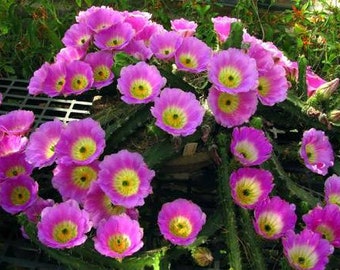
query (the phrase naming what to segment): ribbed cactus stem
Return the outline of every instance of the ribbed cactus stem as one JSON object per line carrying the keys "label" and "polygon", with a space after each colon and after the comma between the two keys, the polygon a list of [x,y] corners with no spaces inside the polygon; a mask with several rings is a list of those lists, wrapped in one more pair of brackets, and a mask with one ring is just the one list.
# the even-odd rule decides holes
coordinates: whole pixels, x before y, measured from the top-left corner
{"label": "ribbed cactus stem", "polygon": [[230,268],[236,270],[242,269],[241,253],[239,240],[238,239],[238,233],[236,221],[235,206],[232,200],[231,191],[229,184],[229,161],[227,147],[229,144],[228,138],[226,134],[220,133],[217,138],[219,153],[222,162],[218,169],[218,191],[220,199],[221,207],[222,214],[224,218],[224,223],[226,228],[225,237],[225,242],[229,249],[229,260]]}
{"label": "ribbed cactus stem", "polygon": [[256,234],[253,227],[251,217],[249,211],[245,209],[240,209],[242,221],[243,234],[243,238],[250,251],[249,254],[251,262],[252,269],[258,269],[265,270],[267,269],[261,248],[260,243]]}

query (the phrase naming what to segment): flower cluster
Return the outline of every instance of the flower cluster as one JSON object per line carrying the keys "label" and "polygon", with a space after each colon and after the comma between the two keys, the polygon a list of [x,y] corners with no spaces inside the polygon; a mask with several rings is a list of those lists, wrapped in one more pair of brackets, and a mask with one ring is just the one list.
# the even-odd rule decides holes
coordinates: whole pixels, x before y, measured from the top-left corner
{"label": "flower cluster", "polygon": [[[240,46],[226,47],[233,23],[241,23],[237,18],[218,17],[211,19],[218,46],[215,50],[195,35],[197,26],[195,22],[180,19],[171,21],[171,29],[167,30],[161,25],[151,21],[151,13],[136,11],[117,11],[109,7],[92,7],[79,13],[74,24],[67,30],[62,40],[65,47],[56,55],[53,63],[44,63],[34,74],[29,83],[28,90],[31,95],[44,94],[53,97],[60,95],[79,95],[87,91],[112,86],[116,81],[116,92],[126,105],[149,104],[148,111],[154,118],[154,125],[172,136],[188,136],[195,133],[206,117],[213,120],[218,130],[230,135],[229,152],[233,158],[231,175],[226,176],[233,201],[239,206],[253,212],[253,228],[258,235],[270,241],[280,240],[288,262],[294,269],[324,269],[335,248],[340,248],[340,177],[335,174],[327,178],[324,187],[325,203],[316,206],[302,216],[302,231],[298,233],[296,205],[287,201],[285,196],[277,193],[275,189],[276,176],[268,164],[274,156],[274,144],[264,131],[249,123],[259,108],[272,107],[287,100],[290,86],[297,82],[299,72],[297,63],[291,61],[272,43],[263,41],[242,30]],[[37,224],[38,238],[45,246],[59,249],[70,248],[83,244],[93,230],[94,249],[100,254],[120,260],[142,249],[144,233],[140,220],[138,207],[145,205],[148,196],[153,193],[152,182],[156,175],[155,171],[149,168],[142,154],[125,149],[112,153],[106,154],[106,135],[100,123],[91,118],[87,118],[65,124],[57,119],[47,122],[31,131],[35,116],[29,111],[17,110],[0,117],[0,206],[10,214],[24,213],[32,223]],[[162,205],[157,217],[157,223],[160,234],[170,243],[190,248],[209,219],[197,204],[188,199],[178,198]],[[335,154],[329,138],[323,130],[311,128],[303,132],[296,156],[309,172],[326,177],[335,163]],[[38,194],[38,183],[30,176],[35,168],[39,169],[53,165],[52,186],[60,193],[61,203],[41,198]],[[329,85],[308,67],[306,73],[307,94],[311,99],[318,95],[324,98],[334,92],[339,80],[335,80]],[[173,85],[162,66],[171,66],[172,75],[199,76],[207,81],[207,87],[199,93]],[[119,74],[114,75],[115,57],[122,53],[134,57],[135,63],[130,63],[120,69]],[[193,254],[209,263],[212,256],[204,256],[205,247],[199,247]]]}

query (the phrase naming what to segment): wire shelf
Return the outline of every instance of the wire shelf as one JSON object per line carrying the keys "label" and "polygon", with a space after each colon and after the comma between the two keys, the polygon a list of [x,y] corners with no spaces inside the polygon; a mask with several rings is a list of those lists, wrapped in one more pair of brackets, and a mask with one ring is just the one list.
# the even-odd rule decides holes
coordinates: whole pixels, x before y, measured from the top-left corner
{"label": "wire shelf", "polygon": [[33,111],[36,117],[34,127],[36,127],[43,123],[57,118],[63,122],[67,123],[74,120],[81,119],[89,115],[92,104],[92,101],[82,100],[80,98],[74,99],[74,97],[68,98],[53,98],[40,95],[36,96],[29,95],[27,88],[28,84],[27,80],[10,79],[2,78],[0,81],[0,91],[3,96],[3,101],[0,107],[0,115],[4,114],[11,111],[20,109]]}

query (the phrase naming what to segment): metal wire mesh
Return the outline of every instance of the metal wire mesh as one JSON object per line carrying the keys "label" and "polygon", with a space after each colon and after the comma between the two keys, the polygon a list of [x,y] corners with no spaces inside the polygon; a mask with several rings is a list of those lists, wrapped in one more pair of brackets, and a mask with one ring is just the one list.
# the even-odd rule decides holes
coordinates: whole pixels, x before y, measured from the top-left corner
{"label": "metal wire mesh", "polygon": [[28,94],[27,85],[28,87],[28,81],[22,80],[0,79],[0,91],[3,95],[3,101],[0,107],[0,115],[4,114],[10,111],[20,109],[29,110],[33,111],[36,117],[35,122],[35,127],[39,126],[40,124],[57,118],[65,123],[74,120],[83,118],[90,114],[90,109],[92,105],[92,101],[78,99],[60,98],[52,98],[44,96],[33,96]]}

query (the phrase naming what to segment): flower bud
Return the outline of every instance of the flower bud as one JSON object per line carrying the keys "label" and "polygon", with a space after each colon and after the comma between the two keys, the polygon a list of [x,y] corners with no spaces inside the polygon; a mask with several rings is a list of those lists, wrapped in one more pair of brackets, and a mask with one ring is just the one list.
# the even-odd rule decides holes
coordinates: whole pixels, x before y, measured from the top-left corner
{"label": "flower bud", "polygon": [[321,98],[323,100],[327,100],[336,90],[339,84],[339,78],[335,78],[337,79],[333,79],[332,81],[326,82],[321,85],[316,89],[316,93],[315,94]]}
{"label": "flower bud", "polygon": [[192,256],[194,260],[199,266],[204,267],[205,267],[212,263],[213,259],[214,259],[211,252],[208,248],[204,247],[196,247],[192,252]]}
{"label": "flower bud", "polygon": [[333,110],[330,112],[328,117],[329,121],[333,122],[334,123],[340,123],[340,110],[338,109],[334,109],[336,110]]}

